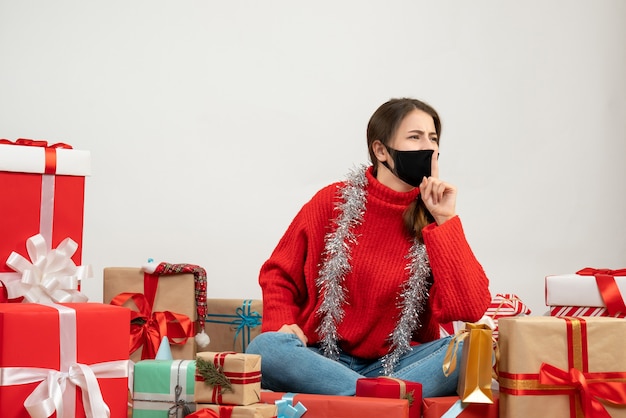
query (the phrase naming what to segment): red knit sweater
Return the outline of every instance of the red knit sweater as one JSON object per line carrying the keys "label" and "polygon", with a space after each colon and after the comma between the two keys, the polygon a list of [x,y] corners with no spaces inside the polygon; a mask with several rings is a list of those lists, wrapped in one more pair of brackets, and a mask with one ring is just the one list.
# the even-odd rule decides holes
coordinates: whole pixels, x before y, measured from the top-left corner
{"label": "red knit sweater", "polygon": [[[403,211],[419,192],[418,188],[408,192],[397,192],[385,186],[373,177],[370,166],[367,171],[367,202],[362,224],[355,228],[358,243],[351,246],[351,272],[345,277],[346,301],[343,307],[345,315],[337,329],[340,336],[339,347],[353,356],[371,359],[380,358],[389,351],[389,336],[396,325],[400,314],[397,304],[397,297],[402,285],[408,278],[406,267],[408,262],[407,255],[412,243],[405,230],[402,218]],[[298,324],[307,336],[310,345],[320,341],[316,332],[320,318],[316,313],[322,301],[315,284],[323,260],[324,238],[337,215],[338,189],[344,183],[335,183],[320,190],[297,214],[270,257],[261,268],[259,282],[263,291],[263,331],[276,331],[284,324]],[[485,313],[491,298],[487,278],[466,240],[459,217],[455,217],[439,226],[432,224],[423,229],[423,235],[432,271],[433,281],[427,306],[420,319],[422,326],[413,339],[418,342],[425,342],[439,338],[439,324],[456,320],[475,322]]]}

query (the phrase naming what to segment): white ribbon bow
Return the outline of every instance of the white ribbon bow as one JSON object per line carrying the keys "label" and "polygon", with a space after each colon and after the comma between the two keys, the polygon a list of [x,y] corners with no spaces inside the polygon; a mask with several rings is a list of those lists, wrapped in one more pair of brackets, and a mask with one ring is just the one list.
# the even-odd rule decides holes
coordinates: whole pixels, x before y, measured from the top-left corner
{"label": "white ribbon bow", "polygon": [[5,386],[41,382],[25,400],[24,405],[32,418],[48,418],[56,411],[58,417],[71,416],[75,411],[69,411],[68,415],[64,415],[63,395],[69,383],[81,388],[83,404],[87,418],[97,418],[110,417],[110,409],[104,401],[100,389],[97,378],[110,378],[127,377],[129,373],[129,360],[120,360],[89,365],[72,363],[67,372],[41,368],[15,367],[0,368],[0,380]]}
{"label": "white ribbon bow", "polygon": [[5,263],[17,272],[21,273],[21,280],[7,283],[7,290],[12,298],[24,296],[27,301],[33,303],[54,303],[85,302],[89,299],[77,289],[81,279],[92,278],[91,265],[77,267],[71,258],[78,248],[78,244],[70,238],[63,240],[57,248],[48,252],[45,239],[41,234],[37,234],[27,240],[26,245],[30,261],[16,252],[12,252]]}

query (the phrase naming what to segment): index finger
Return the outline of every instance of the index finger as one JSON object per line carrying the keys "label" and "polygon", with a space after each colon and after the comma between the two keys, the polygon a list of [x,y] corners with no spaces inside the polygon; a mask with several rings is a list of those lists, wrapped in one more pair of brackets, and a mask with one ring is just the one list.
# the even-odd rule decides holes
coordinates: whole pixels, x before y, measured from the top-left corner
{"label": "index finger", "polygon": [[440,152],[436,151],[432,153],[431,162],[431,177],[438,178],[439,178],[439,174],[438,159],[439,153]]}

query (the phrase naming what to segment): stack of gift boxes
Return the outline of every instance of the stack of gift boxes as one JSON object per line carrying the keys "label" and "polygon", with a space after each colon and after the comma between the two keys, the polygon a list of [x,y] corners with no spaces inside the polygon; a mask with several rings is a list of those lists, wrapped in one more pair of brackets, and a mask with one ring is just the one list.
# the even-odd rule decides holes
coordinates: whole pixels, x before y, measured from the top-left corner
{"label": "stack of gift boxes", "polygon": [[0,416],[16,418],[27,417],[48,417],[55,413],[57,417],[113,416],[126,417],[129,376],[132,372],[128,349],[129,344],[130,310],[100,303],[84,303],[88,300],[80,291],[80,280],[90,277],[90,267],[81,265],[84,192],[85,176],[90,174],[90,152],[74,150],[67,144],[22,139],[16,141],[0,140],[0,180],[2,215],[0,219],[0,296],[5,303],[0,303]]}
{"label": "stack of gift boxes", "polygon": [[[0,183],[3,214],[0,218],[0,397],[0,417],[126,417],[130,407],[134,417],[316,417],[385,416],[389,418],[482,417],[521,417],[536,416],[565,417],[626,417],[626,351],[622,348],[626,337],[626,307],[622,296],[626,290],[626,270],[584,269],[571,274],[546,276],[545,294],[550,316],[530,316],[530,311],[514,294],[496,294],[481,323],[490,325],[495,359],[493,387],[478,385],[472,394],[422,399],[420,384],[384,377],[359,379],[356,396],[333,396],[269,392],[261,390],[261,357],[244,353],[249,342],[260,332],[263,306],[260,300],[207,299],[205,269],[189,264],[149,263],[141,267],[104,269],[104,303],[88,302],[80,290],[80,281],[91,277],[89,265],[81,265],[84,181],[90,170],[90,154],[66,145],[27,140],[0,140]],[[459,339],[476,327],[460,322],[441,325],[441,335]],[[472,341],[466,337],[463,351]],[[463,372],[464,384],[472,384]],[[167,347],[165,359],[158,354]]]}

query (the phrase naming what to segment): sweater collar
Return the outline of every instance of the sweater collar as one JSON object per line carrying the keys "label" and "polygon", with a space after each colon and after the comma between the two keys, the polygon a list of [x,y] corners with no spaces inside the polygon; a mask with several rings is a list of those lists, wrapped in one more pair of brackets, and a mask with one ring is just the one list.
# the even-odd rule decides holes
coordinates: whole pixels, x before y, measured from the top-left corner
{"label": "sweater collar", "polygon": [[406,192],[399,192],[392,189],[383,184],[379,181],[376,178],[373,174],[373,166],[369,166],[365,172],[368,184],[367,188],[368,192],[368,195],[379,199],[391,204],[403,206],[407,206],[419,196],[419,189],[418,187]]}

